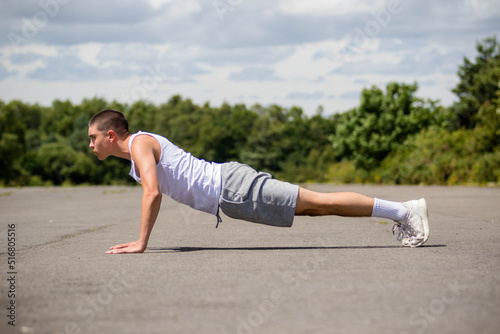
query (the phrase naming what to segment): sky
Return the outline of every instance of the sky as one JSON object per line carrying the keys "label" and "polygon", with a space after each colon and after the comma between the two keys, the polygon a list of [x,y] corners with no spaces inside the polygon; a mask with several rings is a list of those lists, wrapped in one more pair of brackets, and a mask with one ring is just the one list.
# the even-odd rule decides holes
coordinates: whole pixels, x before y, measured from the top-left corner
{"label": "sky", "polygon": [[243,103],[248,106],[277,104],[284,107],[299,106],[309,115],[315,114],[321,105],[325,114],[344,112],[359,105],[361,91],[374,85],[383,89],[388,82],[419,83],[418,97],[440,100],[445,107],[457,100],[451,91],[458,81],[457,72],[465,57],[475,58],[477,42],[495,34],[500,40],[500,0],[342,0],[98,0],[0,0],[0,99],[6,102],[15,99],[48,106],[56,99],[81,103],[82,99],[96,97],[128,103],[143,99],[156,104],[164,103],[173,95],[178,94],[198,104],[209,102],[211,106]]}

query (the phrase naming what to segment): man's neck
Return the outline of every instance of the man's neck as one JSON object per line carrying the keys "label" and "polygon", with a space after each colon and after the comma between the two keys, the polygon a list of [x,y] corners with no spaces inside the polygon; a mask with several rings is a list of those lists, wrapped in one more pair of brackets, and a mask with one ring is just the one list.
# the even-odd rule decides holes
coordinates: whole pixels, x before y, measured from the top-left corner
{"label": "man's neck", "polygon": [[131,133],[128,133],[118,140],[118,149],[116,153],[114,155],[117,157],[129,160],[131,160],[130,152],[129,147],[129,141],[131,137]]}

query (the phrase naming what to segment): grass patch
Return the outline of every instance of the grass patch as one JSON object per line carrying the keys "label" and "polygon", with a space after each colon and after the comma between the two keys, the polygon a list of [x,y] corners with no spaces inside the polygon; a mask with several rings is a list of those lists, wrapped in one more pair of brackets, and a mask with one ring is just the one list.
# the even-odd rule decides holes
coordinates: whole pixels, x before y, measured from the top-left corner
{"label": "grass patch", "polygon": [[103,193],[104,195],[111,194],[119,194],[124,193],[128,190],[126,189],[120,189],[118,190],[104,190]]}
{"label": "grass patch", "polygon": [[378,221],[375,223],[383,225],[387,225],[390,223],[383,221]]}

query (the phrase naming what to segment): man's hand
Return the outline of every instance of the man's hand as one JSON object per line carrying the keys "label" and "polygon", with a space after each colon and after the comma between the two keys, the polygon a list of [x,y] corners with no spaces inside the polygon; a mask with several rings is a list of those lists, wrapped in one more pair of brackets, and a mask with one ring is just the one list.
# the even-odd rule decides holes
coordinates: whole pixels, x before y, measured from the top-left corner
{"label": "man's hand", "polygon": [[115,254],[136,253],[143,253],[147,247],[138,241],[134,241],[136,242],[125,243],[127,244],[120,244],[109,248],[111,249],[106,252],[106,254]]}

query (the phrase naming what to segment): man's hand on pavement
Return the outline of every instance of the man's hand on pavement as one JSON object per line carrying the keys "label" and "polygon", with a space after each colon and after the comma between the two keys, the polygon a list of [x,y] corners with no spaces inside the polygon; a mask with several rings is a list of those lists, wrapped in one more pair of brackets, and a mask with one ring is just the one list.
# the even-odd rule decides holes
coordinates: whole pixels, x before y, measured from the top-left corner
{"label": "man's hand on pavement", "polygon": [[131,242],[123,244],[121,244],[111,247],[110,248],[106,253],[107,254],[115,254],[136,253],[143,253],[147,247],[138,241],[134,241],[136,242]]}

